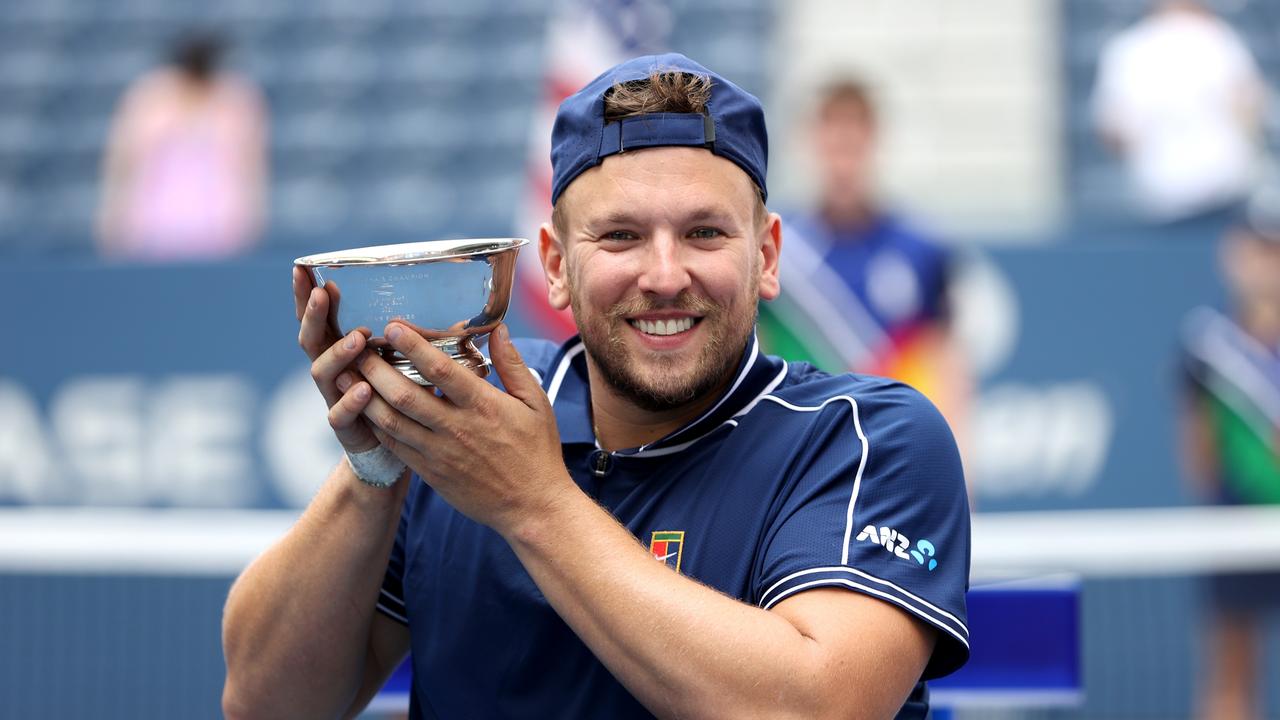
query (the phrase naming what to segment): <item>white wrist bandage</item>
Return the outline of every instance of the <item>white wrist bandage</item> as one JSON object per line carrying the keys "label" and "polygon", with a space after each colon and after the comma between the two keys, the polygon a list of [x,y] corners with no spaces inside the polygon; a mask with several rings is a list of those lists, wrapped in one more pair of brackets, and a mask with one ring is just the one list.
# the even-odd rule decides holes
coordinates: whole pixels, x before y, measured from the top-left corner
{"label": "white wrist bandage", "polygon": [[348,462],[358,479],[365,484],[380,488],[388,488],[394,485],[407,466],[383,446],[379,445],[371,450],[356,453],[346,452]]}

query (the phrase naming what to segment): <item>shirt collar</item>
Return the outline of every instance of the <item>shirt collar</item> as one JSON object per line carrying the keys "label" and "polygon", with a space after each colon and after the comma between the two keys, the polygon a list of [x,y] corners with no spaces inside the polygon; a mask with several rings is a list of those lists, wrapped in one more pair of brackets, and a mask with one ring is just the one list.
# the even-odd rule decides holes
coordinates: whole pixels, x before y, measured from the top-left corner
{"label": "shirt collar", "polygon": [[[786,374],[786,363],[781,359],[762,353],[754,331],[740,358],[731,383],[712,406],[692,421],[653,443],[619,452],[638,455],[657,450],[673,451],[691,443],[746,409],[761,396],[773,390]],[[585,349],[579,337],[575,336],[562,345],[546,374],[543,385],[554,408],[562,444],[597,444],[591,418],[590,391]]]}

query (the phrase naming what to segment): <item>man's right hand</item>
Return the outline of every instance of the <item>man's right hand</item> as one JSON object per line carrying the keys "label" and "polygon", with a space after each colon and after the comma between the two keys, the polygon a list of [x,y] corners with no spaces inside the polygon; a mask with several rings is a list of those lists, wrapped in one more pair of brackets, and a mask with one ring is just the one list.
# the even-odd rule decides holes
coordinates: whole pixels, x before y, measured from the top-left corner
{"label": "man's right hand", "polygon": [[325,289],[315,287],[308,273],[302,268],[294,266],[292,281],[296,315],[300,323],[298,343],[312,361],[311,376],[329,408],[328,420],[344,450],[353,453],[367,451],[379,444],[371,428],[361,414],[372,394],[371,387],[355,369],[352,363],[365,351],[368,329],[355,329],[342,338],[336,335],[328,321],[330,298]]}

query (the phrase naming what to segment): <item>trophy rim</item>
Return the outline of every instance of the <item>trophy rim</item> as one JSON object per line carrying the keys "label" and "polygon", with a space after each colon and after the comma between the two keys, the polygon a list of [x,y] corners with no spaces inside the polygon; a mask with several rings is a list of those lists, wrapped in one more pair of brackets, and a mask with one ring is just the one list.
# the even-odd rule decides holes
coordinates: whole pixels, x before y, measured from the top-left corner
{"label": "trophy rim", "polygon": [[422,241],[355,248],[314,254],[296,258],[293,264],[303,267],[340,267],[419,264],[461,258],[492,255],[515,250],[530,243],[527,238],[509,237],[505,238],[466,238]]}

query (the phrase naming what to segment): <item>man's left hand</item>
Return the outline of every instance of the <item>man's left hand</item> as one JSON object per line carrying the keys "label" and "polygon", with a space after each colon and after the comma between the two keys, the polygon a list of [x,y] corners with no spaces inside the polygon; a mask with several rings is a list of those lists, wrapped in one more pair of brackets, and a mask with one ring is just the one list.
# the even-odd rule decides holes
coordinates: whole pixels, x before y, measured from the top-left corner
{"label": "man's left hand", "polygon": [[460,512],[505,534],[524,519],[546,510],[576,487],[565,468],[553,410],[544,391],[511,343],[505,323],[491,334],[490,352],[493,365],[506,389],[505,393],[464,368],[407,326],[394,322],[387,326],[385,336],[393,347],[410,360],[422,376],[432,382],[442,394],[414,383],[371,351],[360,358],[358,367],[375,391],[364,411],[381,443],[387,447]]}

